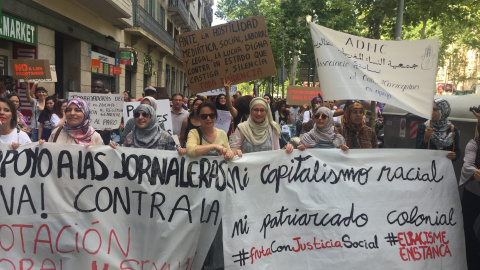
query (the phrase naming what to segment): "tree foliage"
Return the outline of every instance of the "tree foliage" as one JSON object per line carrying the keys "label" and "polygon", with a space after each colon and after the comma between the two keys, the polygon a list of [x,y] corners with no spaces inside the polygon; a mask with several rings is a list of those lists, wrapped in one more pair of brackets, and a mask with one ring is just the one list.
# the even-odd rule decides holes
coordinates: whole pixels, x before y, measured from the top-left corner
{"label": "tree foliage", "polygon": [[[307,58],[313,54],[313,49],[308,20],[335,30],[369,38],[380,39],[393,39],[397,13],[397,0],[268,0],[219,0],[216,16],[226,20],[235,20],[262,14],[268,19],[267,24],[277,68],[281,66],[282,44],[282,35],[285,31],[285,58],[286,68],[290,67],[295,49]],[[405,0],[402,36],[404,40],[408,40],[440,37],[439,66],[447,65],[452,77],[458,83],[475,77],[477,74],[466,74],[466,54],[480,48],[480,36],[478,32],[480,28],[480,1],[476,0]]]}

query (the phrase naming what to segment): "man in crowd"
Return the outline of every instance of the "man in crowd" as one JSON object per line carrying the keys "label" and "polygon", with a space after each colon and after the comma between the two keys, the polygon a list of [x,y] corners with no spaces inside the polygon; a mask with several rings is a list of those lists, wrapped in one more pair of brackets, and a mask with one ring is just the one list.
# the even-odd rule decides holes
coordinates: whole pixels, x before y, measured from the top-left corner
{"label": "man in crowd", "polygon": [[94,93],[105,93],[104,85],[103,81],[99,80],[95,80],[92,84],[91,88],[91,92]]}
{"label": "man in crowd", "polygon": [[157,93],[156,88],[153,87],[153,86],[149,86],[144,89],[144,95],[142,96],[150,96],[156,99],[157,99]]}
{"label": "man in crowd", "polygon": [[183,95],[179,93],[175,93],[177,94],[173,94],[171,102],[172,102],[171,113],[172,121],[173,135],[179,135],[180,133],[183,120],[188,117],[189,113],[183,108]]}

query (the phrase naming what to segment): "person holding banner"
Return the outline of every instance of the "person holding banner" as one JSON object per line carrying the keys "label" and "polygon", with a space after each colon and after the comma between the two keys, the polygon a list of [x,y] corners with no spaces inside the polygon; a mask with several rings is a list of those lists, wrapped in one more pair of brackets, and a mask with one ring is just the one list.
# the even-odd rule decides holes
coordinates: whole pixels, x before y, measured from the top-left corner
{"label": "person holding banner", "polygon": [[179,139],[180,143],[182,147],[185,147],[188,136],[190,130],[199,128],[201,124],[201,122],[200,117],[198,112],[198,108],[203,102],[203,97],[199,97],[194,100],[192,109],[189,115],[186,119],[183,120],[180,134]]}
{"label": "person holding banner", "polygon": [[217,111],[215,105],[209,101],[204,101],[198,108],[199,115],[201,120],[201,126],[197,129],[193,129],[189,132],[186,145],[187,153],[190,157],[209,156],[216,156],[223,155],[225,160],[230,161],[234,156],[234,155],[230,148],[227,135],[223,130],[214,127],[215,121],[217,117]]}
{"label": "person holding banner", "polygon": [[[80,98],[73,98],[68,101],[65,113],[65,124],[53,130],[47,142],[70,144],[81,144],[87,147],[91,145],[104,145],[101,135],[97,132],[94,129],[90,124],[90,111],[87,102]],[[39,144],[43,144],[46,140],[39,140]]]}
{"label": "person holding banner", "polygon": [[435,99],[433,105],[432,119],[419,125],[416,140],[416,149],[435,149],[447,151],[446,157],[455,162],[460,155],[459,138],[459,130],[447,119],[451,111],[450,105],[448,101],[443,99]]}
{"label": "person holding banner", "polygon": [[362,103],[359,101],[348,101],[345,106],[345,111],[343,119],[343,125],[342,134],[346,141],[346,145],[351,149],[378,148],[378,144],[376,134],[374,130],[366,125],[364,121],[364,109]]}
{"label": "person holding banner", "polygon": [[[123,146],[128,147],[163,150],[170,150],[174,151],[177,150],[180,155],[185,154],[185,149],[177,148],[174,139],[165,130],[161,128],[156,116],[156,112],[153,107],[145,104],[140,104],[134,111],[134,117],[135,125],[132,130],[127,136],[123,145]],[[118,144],[112,140],[109,144],[115,150]]]}
{"label": "person holding banner", "polygon": [[308,148],[339,148],[346,152],[349,148],[346,144],[344,137],[340,134],[336,134],[333,130],[333,113],[329,108],[325,107],[319,107],[314,115],[315,123],[315,128],[306,133],[301,137],[300,144],[297,148],[302,151]]}
{"label": "person holding banner", "polygon": [[0,100],[0,143],[10,144],[13,150],[17,149],[21,144],[30,143],[31,141],[29,137],[25,132],[18,129],[17,126],[17,111],[13,103],[9,99],[2,97]]}
{"label": "person holding banner", "polygon": [[480,221],[480,135],[479,137],[480,131],[480,114],[475,111],[472,111],[476,118],[478,119],[475,132],[475,138],[469,141],[465,149],[464,163],[462,167],[459,185],[463,185],[464,189],[462,199],[462,207],[464,227],[467,261],[468,269],[480,269],[480,227],[477,222]]}
{"label": "person holding banner", "polygon": [[[123,144],[127,136],[132,130],[135,125],[135,119],[131,117],[124,126],[123,132],[121,138],[120,136],[119,144]],[[140,103],[141,104],[145,104],[153,107],[153,108],[156,113],[157,109],[157,104],[155,98],[154,98],[150,96],[145,96]],[[163,123],[161,123],[160,126],[164,131],[165,129]]]}
{"label": "person holding banner", "polygon": [[[234,136],[231,147],[235,155],[242,157],[242,153],[250,153],[264,151],[276,150],[280,149],[280,139],[281,129],[279,125],[273,120],[269,105],[265,99],[260,97],[256,97],[251,100],[250,105],[250,115],[247,121],[239,124],[235,133]],[[289,143],[285,147],[287,155],[293,151],[293,145]]]}

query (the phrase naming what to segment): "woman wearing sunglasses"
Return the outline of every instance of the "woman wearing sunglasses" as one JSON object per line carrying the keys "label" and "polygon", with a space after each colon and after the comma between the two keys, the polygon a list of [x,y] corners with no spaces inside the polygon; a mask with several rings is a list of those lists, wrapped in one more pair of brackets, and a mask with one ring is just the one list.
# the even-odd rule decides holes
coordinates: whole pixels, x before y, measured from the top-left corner
{"label": "woman wearing sunglasses", "polygon": [[454,162],[460,156],[459,137],[459,130],[447,119],[451,111],[450,105],[448,101],[443,99],[435,99],[433,105],[432,119],[419,125],[416,140],[416,149],[435,149],[447,151],[446,157]]}
{"label": "woman wearing sunglasses", "polygon": [[[242,157],[242,153],[248,153],[264,151],[276,150],[280,149],[280,142],[279,142],[281,130],[279,125],[274,121],[270,110],[270,106],[264,98],[258,97],[251,100],[250,105],[250,114],[248,120],[239,124],[235,133],[231,147],[235,155]],[[287,153],[291,153],[293,150],[293,145],[288,143],[285,147]]]}
{"label": "woman wearing sunglasses", "polygon": [[346,144],[344,137],[340,134],[336,134],[333,130],[333,113],[329,108],[325,107],[319,107],[316,112],[313,118],[315,123],[314,128],[307,133],[303,134],[300,141],[300,146],[299,144],[298,149],[302,151],[308,148],[339,148],[346,152],[349,148]]}
{"label": "woman wearing sunglasses", "polygon": [[223,155],[226,161],[228,161],[232,159],[234,155],[230,148],[227,135],[224,131],[216,128],[214,126],[217,116],[217,111],[215,105],[210,101],[205,101],[197,108],[200,118],[201,126],[197,129],[193,129],[189,132],[186,147],[187,154],[192,157],[205,156],[218,156]]}
{"label": "woman wearing sunglasses", "polygon": [[343,130],[342,128],[343,136],[346,140],[346,144],[350,149],[369,148],[378,148],[378,144],[376,135],[373,129],[367,126],[364,121],[364,109],[362,104],[358,101],[348,101],[345,106],[345,111],[343,119]]}
{"label": "woman wearing sunglasses", "polygon": [[[91,145],[104,145],[102,138],[94,129],[90,124],[90,111],[87,102],[80,98],[73,98],[68,101],[65,112],[65,124],[53,130],[47,142],[53,142],[69,144],[81,144],[87,147]],[[39,140],[41,145],[46,140]]]}
{"label": "woman wearing sunglasses", "polygon": [[[181,155],[185,154],[185,149],[177,148],[174,140],[166,131],[161,128],[157,118],[155,110],[152,106],[145,104],[140,104],[134,111],[134,119],[135,125],[129,134],[127,135],[123,146],[128,147],[152,149],[177,151]],[[115,142],[111,141],[109,145],[115,149],[117,145]]]}

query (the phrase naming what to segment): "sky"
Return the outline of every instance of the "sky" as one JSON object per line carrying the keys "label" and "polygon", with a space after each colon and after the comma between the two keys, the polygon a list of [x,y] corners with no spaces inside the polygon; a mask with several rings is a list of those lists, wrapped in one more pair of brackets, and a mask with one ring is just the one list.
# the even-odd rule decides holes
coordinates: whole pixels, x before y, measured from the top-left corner
{"label": "sky", "polygon": [[218,25],[226,23],[226,21],[220,19],[215,16],[215,13],[217,9],[216,4],[216,2],[213,7],[213,19],[212,26]]}

